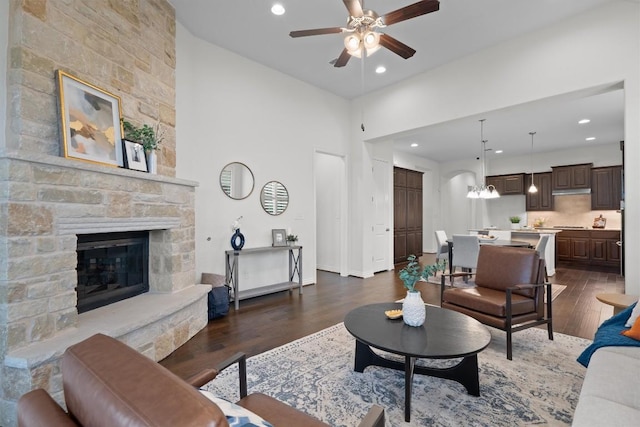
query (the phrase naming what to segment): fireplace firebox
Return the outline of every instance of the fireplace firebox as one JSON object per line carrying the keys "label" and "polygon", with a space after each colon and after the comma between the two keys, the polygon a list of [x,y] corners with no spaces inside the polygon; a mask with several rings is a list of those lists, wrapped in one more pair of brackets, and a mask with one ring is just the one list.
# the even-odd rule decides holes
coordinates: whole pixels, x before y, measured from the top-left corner
{"label": "fireplace firebox", "polygon": [[149,232],[134,232],[107,233],[84,235],[78,235],[77,252],[77,307],[78,313],[82,313],[141,294],[149,291],[148,273],[149,255]]}

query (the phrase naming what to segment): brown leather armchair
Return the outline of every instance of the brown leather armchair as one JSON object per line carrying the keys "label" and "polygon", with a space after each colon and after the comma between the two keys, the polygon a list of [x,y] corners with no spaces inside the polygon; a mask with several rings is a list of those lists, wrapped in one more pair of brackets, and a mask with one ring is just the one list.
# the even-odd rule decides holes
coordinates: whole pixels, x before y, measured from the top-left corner
{"label": "brown leather armchair", "polygon": [[[18,403],[18,427],[50,426],[71,427],[84,426],[99,427],[198,426],[228,426],[226,417],[218,407],[194,388],[205,384],[216,376],[220,370],[234,363],[239,363],[241,400],[237,403],[276,426],[326,426],[328,425],[271,397],[258,393],[247,395],[246,367],[244,354],[228,359],[214,369],[210,369],[190,379],[191,383],[182,380],[162,366],[115,339],[101,334],[97,334],[67,349],[62,359],[63,386],[67,413],[42,389],[34,390],[22,396]],[[359,427],[384,427],[384,409],[374,405],[361,423]]]}
{"label": "brown leather armchair", "polygon": [[[441,276],[441,307],[457,311],[468,315],[487,325],[506,331],[507,337],[507,359],[512,360],[512,333],[543,324],[547,325],[549,339],[553,341],[551,288],[551,284],[544,282],[544,260],[532,249],[482,245],[479,253],[475,279],[476,288],[465,288],[447,287],[446,278],[461,276],[473,276],[469,273],[456,273]],[[546,312],[545,316],[544,290],[546,286]]]}

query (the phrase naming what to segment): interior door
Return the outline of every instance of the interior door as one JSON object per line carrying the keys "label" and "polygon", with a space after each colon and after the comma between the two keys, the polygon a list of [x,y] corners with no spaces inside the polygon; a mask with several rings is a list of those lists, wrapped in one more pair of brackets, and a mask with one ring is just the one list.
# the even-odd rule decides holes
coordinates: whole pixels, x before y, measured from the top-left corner
{"label": "interior door", "polygon": [[390,221],[389,217],[390,213],[390,194],[389,163],[385,161],[373,159],[374,196],[373,204],[374,212],[373,249],[373,263],[372,267],[374,272],[387,271],[390,267],[389,259],[390,253]]}
{"label": "interior door", "polygon": [[347,275],[343,254],[344,244],[342,240],[344,235],[343,228],[344,209],[343,200],[345,168],[344,158],[331,154],[316,152],[315,157],[316,230],[316,269]]}

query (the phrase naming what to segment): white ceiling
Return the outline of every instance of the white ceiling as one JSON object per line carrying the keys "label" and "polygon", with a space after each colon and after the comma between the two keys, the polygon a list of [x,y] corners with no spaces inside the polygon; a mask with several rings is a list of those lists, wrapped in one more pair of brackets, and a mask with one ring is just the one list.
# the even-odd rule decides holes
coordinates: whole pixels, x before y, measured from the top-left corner
{"label": "white ceiling", "polygon": [[[343,50],[342,36],[338,34],[312,36],[293,39],[288,34],[293,30],[345,26],[348,14],[342,0],[168,0],[175,6],[177,19],[195,36],[342,97],[350,99],[379,89],[472,53],[615,0],[441,0],[439,11],[404,21],[381,30],[415,49],[418,53],[406,60],[383,48],[364,61],[353,57],[345,67],[335,68],[330,64]],[[480,127],[477,119],[485,118],[485,139],[489,140],[487,147],[505,150],[506,157],[530,152],[531,140],[528,131],[538,132],[534,138],[535,151],[548,151],[568,146],[584,147],[586,132],[598,139],[592,143],[616,142],[623,139],[623,91],[619,90],[613,94],[601,94],[579,99],[574,96],[488,113],[482,116],[435,125],[396,139],[396,149],[404,151],[411,142],[419,142],[419,149],[412,149],[412,153],[441,162],[460,158],[459,152],[467,152],[474,157],[480,153]],[[385,1],[381,0],[366,0],[363,5],[381,15],[416,2],[412,0]],[[287,12],[281,16],[271,15],[270,8],[275,3],[283,4]],[[588,126],[577,127],[576,120],[588,116],[593,120]],[[379,64],[388,68],[386,73],[377,75],[374,71]]]}

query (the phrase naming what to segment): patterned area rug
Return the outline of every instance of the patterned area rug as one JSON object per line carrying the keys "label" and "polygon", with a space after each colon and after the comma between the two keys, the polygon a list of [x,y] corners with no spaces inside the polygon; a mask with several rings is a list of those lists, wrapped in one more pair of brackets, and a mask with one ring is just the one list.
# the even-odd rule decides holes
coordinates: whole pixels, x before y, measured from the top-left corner
{"label": "patterned area rug", "polygon": [[[481,397],[473,397],[457,382],[420,375],[414,376],[411,423],[404,422],[404,372],[378,367],[369,367],[362,373],[353,372],[355,341],[341,323],[316,333],[248,359],[247,366],[249,392],[263,392],[324,421],[333,426],[357,426],[373,403],[384,407],[388,426],[524,426],[537,425],[560,426],[570,425],[586,369],[576,362],[576,358],[591,342],[587,340],[555,333],[553,341],[548,340],[546,330],[531,328],[514,334],[513,361],[507,361],[505,347],[506,333],[491,328],[492,341],[489,347],[479,354],[480,384]],[[233,365],[204,387],[216,395],[234,401],[238,399],[238,380],[237,365]]]}

